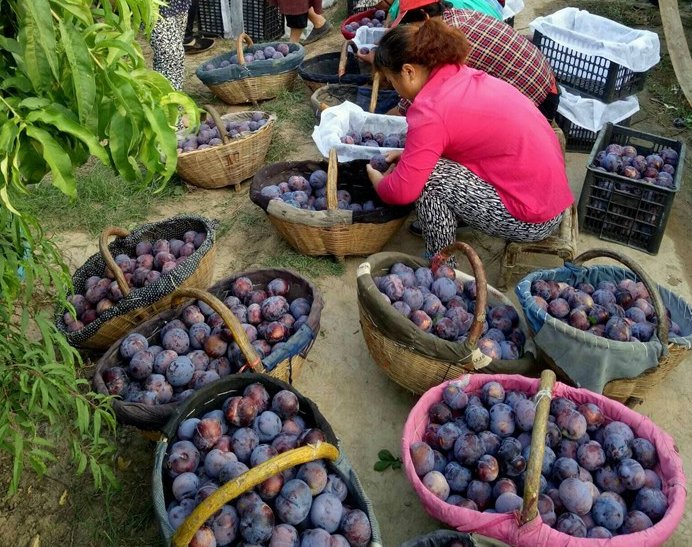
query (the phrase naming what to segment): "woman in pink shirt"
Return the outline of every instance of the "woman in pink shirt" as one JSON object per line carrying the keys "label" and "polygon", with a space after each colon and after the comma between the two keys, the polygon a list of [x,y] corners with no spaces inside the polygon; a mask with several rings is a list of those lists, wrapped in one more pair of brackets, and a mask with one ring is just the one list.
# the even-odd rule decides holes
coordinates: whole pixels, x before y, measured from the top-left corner
{"label": "woman in pink shirt", "polygon": [[400,95],[413,102],[407,113],[408,131],[404,152],[389,154],[390,167],[384,175],[368,165],[368,174],[379,196],[384,202],[396,205],[415,204],[426,244],[426,255],[432,256],[454,241],[458,219],[490,235],[514,241],[536,241],[546,238],[559,226],[563,212],[574,202],[567,179],[560,145],[551,126],[531,101],[512,85],[464,65],[469,46],[463,33],[431,18],[419,27],[409,25],[399,26],[386,34],[375,51],[374,67],[388,79]]}

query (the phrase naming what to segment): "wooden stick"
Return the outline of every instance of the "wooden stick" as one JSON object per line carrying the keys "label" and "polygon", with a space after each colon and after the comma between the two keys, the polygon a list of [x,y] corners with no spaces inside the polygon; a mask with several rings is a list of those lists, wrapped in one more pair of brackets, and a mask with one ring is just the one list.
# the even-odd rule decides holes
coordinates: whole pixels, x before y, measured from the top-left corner
{"label": "wooden stick", "polygon": [[690,106],[692,106],[692,58],[680,17],[677,0],[659,0],[659,8],[668,51],[678,82]]}

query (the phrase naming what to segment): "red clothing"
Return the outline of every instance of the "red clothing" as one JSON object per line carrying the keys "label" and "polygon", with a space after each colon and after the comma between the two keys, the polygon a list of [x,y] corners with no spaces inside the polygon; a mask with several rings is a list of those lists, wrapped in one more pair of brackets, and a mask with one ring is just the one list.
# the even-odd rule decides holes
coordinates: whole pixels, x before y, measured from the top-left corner
{"label": "red clothing", "polygon": [[[538,106],[546,99],[549,93],[558,93],[551,65],[542,52],[525,37],[503,22],[482,13],[472,10],[449,9],[444,11],[442,19],[448,26],[461,30],[466,36],[470,44],[470,48],[466,64],[511,84],[534,102]],[[410,103],[402,99],[398,109],[404,115]]]}
{"label": "red clothing", "polygon": [[282,15],[302,15],[307,13],[311,7],[312,7],[317,14],[322,14],[322,0],[268,0],[269,4],[278,6],[279,10]]}
{"label": "red clothing", "polygon": [[485,73],[466,66],[446,65],[435,70],[416,97],[407,113],[408,130],[405,148],[395,171],[383,178],[376,190],[385,203],[400,205],[415,203],[440,157],[462,164],[494,187],[508,211],[519,220],[531,223],[541,223],[553,218],[572,204],[573,198],[568,184],[563,157],[557,137],[546,119],[530,100],[509,84]]}

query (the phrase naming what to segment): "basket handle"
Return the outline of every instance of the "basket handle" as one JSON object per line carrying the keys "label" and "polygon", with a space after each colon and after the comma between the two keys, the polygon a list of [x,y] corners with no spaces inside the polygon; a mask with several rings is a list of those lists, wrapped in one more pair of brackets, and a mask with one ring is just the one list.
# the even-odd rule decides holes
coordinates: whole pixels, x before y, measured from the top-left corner
{"label": "basket handle", "polygon": [[338,208],[337,188],[338,168],[338,159],[336,149],[332,148],[329,153],[328,163],[326,193],[326,204],[328,210],[334,210]]}
{"label": "basket handle", "polygon": [[458,250],[464,252],[471,266],[476,283],[476,289],[477,293],[474,318],[474,321],[469,330],[468,341],[470,345],[476,346],[478,341],[481,336],[483,325],[486,319],[487,295],[487,280],[485,271],[482,262],[480,258],[472,247],[466,243],[456,241],[436,254],[431,260],[431,268],[433,273]]}
{"label": "basket handle", "polygon": [[666,311],[658,289],[648,274],[636,263],[631,258],[616,251],[600,248],[596,248],[587,251],[574,258],[573,263],[580,266],[585,262],[594,258],[605,257],[616,260],[624,265],[634,272],[637,277],[640,278],[650,295],[654,309],[658,318],[657,333],[659,339],[665,348],[668,344],[669,329],[666,317]]}
{"label": "basket handle", "polygon": [[344,42],[341,49],[341,53],[338,68],[338,77],[341,78],[346,72],[346,68],[348,57],[348,49],[351,48],[356,55],[358,50],[356,44],[351,40],[349,40]]}
{"label": "basket handle", "polygon": [[250,47],[254,46],[254,43],[250,37],[250,36],[243,32],[238,37],[236,43],[236,51],[238,59],[238,63],[242,66],[245,66],[244,51],[243,43]]}
{"label": "basket handle", "polygon": [[117,227],[107,227],[101,234],[99,238],[99,247],[100,253],[104,260],[108,269],[112,272],[114,276],[119,288],[122,293],[123,297],[127,296],[130,292],[130,288],[121,269],[116,263],[108,248],[108,240],[110,236],[125,237],[131,234],[127,230]]}
{"label": "basket handle", "polygon": [[530,448],[530,455],[526,471],[521,518],[521,525],[525,524],[538,516],[538,502],[541,471],[545,448],[545,441],[547,430],[548,417],[553,388],[556,381],[555,373],[551,369],[542,370],[536,410]]}
{"label": "basket handle", "polygon": [[253,468],[221,486],[197,506],[176,531],[172,538],[172,547],[186,547],[203,524],[227,503],[273,476],[278,474],[289,468],[319,459],[326,459],[334,461],[339,457],[339,450],[330,443],[322,442],[315,445],[308,445],[282,453]]}
{"label": "basket handle", "polygon": [[330,106],[326,103],[323,102],[319,104],[319,110],[322,111],[326,110]]}
{"label": "basket handle", "polygon": [[374,113],[376,108],[378,97],[379,89],[381,78],[380,72],[376,72],[373,76],[373,80],[369,110],[370,113]]}
{"label": "basket handle", "polygon": [[221,316],[226,326],[231,332],[233,337],[247,361],[247,365],[253,372],[264,373],[265,370],[261,360],[255,349],[249,341],[245,332],[238,319],[222,302],[209,292],[194,288],[188,288],[184,287],[176,290],[171,297],[172,306],[175,307],[185,298],[192,298],[203,301],[205,303]]}
{"label": "basket handle", "polygon": [[210,114],[215,123],[218,130],[220,136],[224,144],[228,144],[230,141],[225,125],[218,112],[211,104],[207,104],[204,108],[206,112]]}

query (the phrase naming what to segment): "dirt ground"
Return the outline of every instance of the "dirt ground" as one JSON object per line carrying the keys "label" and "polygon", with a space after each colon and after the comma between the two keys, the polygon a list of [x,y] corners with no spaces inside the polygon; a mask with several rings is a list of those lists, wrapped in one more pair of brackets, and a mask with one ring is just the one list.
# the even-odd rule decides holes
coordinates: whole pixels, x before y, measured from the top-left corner
{"label": "dirt ground", "polygon": [[[315,401],[342,440],[342,444],[373,503],[386,547],[445,526],[427,517],[402,471],[374,472],[373,467],[380,449],[386,448],[398,455],[402,426],[416,398],[389,380],[370,357],[361,332],[356,299],[356,271],[363,258],[347,258],[342,275],[320,275],[314,279],[325,300],[320,333],[295,387]],[[18,494],[10,500],[0,500],[0,545],[17,546],[157,545],[160,541],[149,495],[154,445],[132,428],[121,427],[118,432],[119,455],[118,475],[124,485],[120,492],[105,494],[94,493],[87,478],[77,479],[66,461],[59,462],[41,482],[28,474]],[[221,220],[225,228],[219,238],[214,282],[236,271],[277,261],[289,251],[262,212],[249,201],[246,184],[238,194],[232,190],[209,191],[191,188],[173,205],[157,210],[151,221],[183,212],[196,212]],[[659,255],[653,256],[583,235],[579,239],[580,250],[596,247],[611,247],[637,260],[659,283],[663,283],[692,303],[692,246],[689,241],[690,213],[692,203],[691,168],[688,159],[684,186],[676,200]],[[692,433],[687,422],[691,405],[692,377],[686,369],[692,362],[689,358],[658,386],[636,410],[648,416],[674,437],[687,469],[692,469]],[[690,130],[673,129],[664,108],[644,94],[639,95],[642,109],[635,117],[631,126],[648,132],[685,139],[690,145]],[[64,233],[54,235],[73,269],[98,249],[96,239],[83,233]],[[462,236],[481,256],[491,284],[496,283],[503,242],[471,232]],[[526,9],[516,17],[515,27],[521,32],[528,32],[528,24],[536,15],[557,10],[556,4],[543,0],[526,0]],[[567,153],[569,179],[575,196],[579,194],[584,177],[587,154]],[[421,255],[423,242],[403,229],[387,244],[386,249]],[[288,159],[317,159],[320,155],[308,135],[295,132],[287,136],[297,145]],[[668,545],[678,547],[692,545],[692,500],[681,523]],[[212,97],[194,76],[193,68],[201,61],[189,57],[186,88],[200,103]],[[342,40],[336,32],[329,39],[308,47],[308,55],[338,49]],[[6,461],[0,460],[0,476],[8,477]],[[220,42],[208,56],[222,52],[227,45]],[[93,368],[86,366],[86,377]],[[542,265],[557,265],[546,260]]]}

